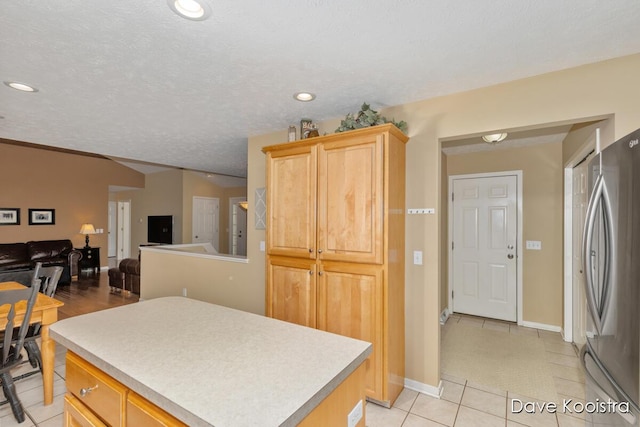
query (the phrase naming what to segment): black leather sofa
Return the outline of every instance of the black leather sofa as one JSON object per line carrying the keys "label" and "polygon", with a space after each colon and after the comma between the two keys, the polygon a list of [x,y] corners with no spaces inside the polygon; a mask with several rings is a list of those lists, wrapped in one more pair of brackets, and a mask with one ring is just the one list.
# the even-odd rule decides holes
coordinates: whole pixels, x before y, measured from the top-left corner
{"label": "black leather sofa", "polygon": [[70,240],[47,240],[45,241],[31,241],[24,243],[0,243],[0,272],[16,271],[32,269],[37,262],[41,262],[43,266],[63,266],[63,272],[58,284],[70,284],[72,275],[78,275],[78,262],[82,256],[81,252],[75,250]]}

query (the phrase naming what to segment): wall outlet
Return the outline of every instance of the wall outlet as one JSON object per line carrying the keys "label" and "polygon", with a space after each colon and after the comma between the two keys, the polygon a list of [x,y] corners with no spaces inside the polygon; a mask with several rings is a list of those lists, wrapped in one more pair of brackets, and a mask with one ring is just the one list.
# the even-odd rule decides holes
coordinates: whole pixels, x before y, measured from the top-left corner
{"label": "wall outlet", "polygon": [[349,412],[347,427],[355,427],[362,418],[363,414],[363,409],[362,400],[359,400],[350,413]]}
{"label": "wall outlet", "polygon": [[259,246],[260,251],[264,252],[265,250],[265,241],[260,241]]}
{"label": "wall outlet", "polygon": [[183,297],[187,297],[187,289],[186,287],[182,289],[182,295]]}

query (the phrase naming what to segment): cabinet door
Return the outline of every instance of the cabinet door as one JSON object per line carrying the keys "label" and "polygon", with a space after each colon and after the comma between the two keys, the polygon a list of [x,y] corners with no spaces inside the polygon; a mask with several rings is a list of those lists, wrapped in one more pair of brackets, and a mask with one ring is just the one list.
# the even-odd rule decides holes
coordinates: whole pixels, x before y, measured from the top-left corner
{"label": "cabinet door", "polygon": [[369,342],[373,344],[373,351],[366,362],[366,396],[383,401],[383,343],[382,268],[377,266],[325,262],[319,265],[318,302],[318,329]]}
{"label": "cabinet door", "polygon": [[266,310],[267,316],[301,325],[316,328],[316,268],[315,261],[290,258],[269,257],[267,261],[267,286],[266,297],[267,305]]}
{"label": "cabinet door", "polygon": [[319,147],[318,216],[318,251],[320,259],[327,260],[373,263],[381,264],[383,260],[383,156],[384,134],[357,136],[344,140],[325,143]]}
{"label": "cabinet door", "polygon": [[316,259],[316,194],[317,172],[317,146],[302,146],[268,153],[267,166],[267,252],[271,255],[282,255]]}
{"label": "cabinet door", "polygon": [[130,391],[127,400],[127,427],[137,427],[141,426],[150,427],[186,427],[188,426],[134,392]]}

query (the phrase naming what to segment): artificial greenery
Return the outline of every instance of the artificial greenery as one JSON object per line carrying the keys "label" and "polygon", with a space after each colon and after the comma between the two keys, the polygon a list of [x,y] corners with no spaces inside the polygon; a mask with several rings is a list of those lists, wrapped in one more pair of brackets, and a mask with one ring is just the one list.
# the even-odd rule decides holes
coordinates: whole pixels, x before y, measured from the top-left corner
{"label": "artificial greenery", "polygon": [[367,127],[374,126],[386,123],[391,123],[398,127],[402,132],[407,133],[408,124],[404,121],[396,122],[394,119],[390,120],[382,116],[376,111],[372,109],[369,104],[363,103],[361,109],[355,117],[351,112],[347,114],[344,120],[341,121],[340,125],[335,132],[340,132]]}

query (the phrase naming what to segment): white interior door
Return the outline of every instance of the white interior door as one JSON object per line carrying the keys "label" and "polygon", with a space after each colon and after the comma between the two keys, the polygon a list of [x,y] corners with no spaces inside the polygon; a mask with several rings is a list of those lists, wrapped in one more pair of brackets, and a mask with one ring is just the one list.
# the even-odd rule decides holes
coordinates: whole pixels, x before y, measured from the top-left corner
{"label": "white interior door", "polygon": [[216,251],[219,251],[219,198],[197,197],[193,197],[193,210],[192,233],[192,243],[211,243]]}
{"label": "white interior door", "polygon": [[117,205],[115,201],[109,201],[108,204],[108,257],[117,257]]}
{"label": "white interior door", "polygon": [[247,211],[240,206],[240,203],[246,201],[246,197],[233,197],[229,199],[229,243],[230,253],[233,255],[239,255],[246,256]]}
{"label": "white interior door", "polygon": [[584,281],[582,257],[582,243],[586,209],[588,204],[587,159],[573,169],[572,204],[573,204],[572,215],[572,254],[573,324],[573,341],[579,346],[586,344],[587,307],[586,298],[584,292]]}
{"label": "white interior door", "polygon": [[130,257],[131,237],[131,201],[118,201],[117,212],[117,227],[118,231],[117,238],[117,259],[124,259]]}
{"label": "white interior door", "polygon": [[452,270],[451,274],[453,311],[468,314],[511,321],[517,321],[517,190],[518,186],[516,174],[499,176],[453,179]]}

